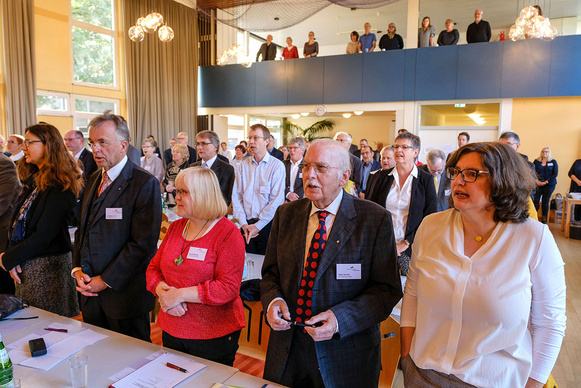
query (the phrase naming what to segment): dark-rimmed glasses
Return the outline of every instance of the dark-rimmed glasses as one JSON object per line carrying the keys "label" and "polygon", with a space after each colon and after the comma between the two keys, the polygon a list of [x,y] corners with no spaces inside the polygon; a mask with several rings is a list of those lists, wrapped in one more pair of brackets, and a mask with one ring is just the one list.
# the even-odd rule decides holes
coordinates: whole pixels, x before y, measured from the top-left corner
{"label": "dark-rimmed glasses", "polygon": [[447,177],[451,180],[455,180],[460,174],[463,180],[467,183],[474,183],[477,179],[479,174],[489,174],[489,171],[478,170],[470,168],[465,169],[461,170],[455,167],[447,167]]}

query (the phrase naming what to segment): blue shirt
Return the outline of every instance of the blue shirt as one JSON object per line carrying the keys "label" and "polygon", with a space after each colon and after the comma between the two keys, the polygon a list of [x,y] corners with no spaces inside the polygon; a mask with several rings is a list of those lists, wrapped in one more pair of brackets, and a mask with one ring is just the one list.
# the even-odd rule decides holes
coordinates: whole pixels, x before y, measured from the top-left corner
{"label": "blue shirt", "polygon": [[373,42],[376,42],[376,38],[375,34],[371,33],[367,34],[365,34],[361,35],[359,41],[361,44],[361,51],[364,52],[370,52],[373,45]]}

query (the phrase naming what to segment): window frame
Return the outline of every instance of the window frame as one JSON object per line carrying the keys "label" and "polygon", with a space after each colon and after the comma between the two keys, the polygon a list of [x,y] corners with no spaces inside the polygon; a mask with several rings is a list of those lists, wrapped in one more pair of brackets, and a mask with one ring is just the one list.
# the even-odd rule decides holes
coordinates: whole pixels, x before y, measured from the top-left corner
{"label": "window frame", "polygon": [[72,115],[71,110],[71,104],[70,95],[67,93],[58,92],[54,91],[50,91],[37,89],[36,94],[38,97],[39,95],[44,96],[62,98],[66,101],[67,109],[63,111],[58,111],[41,109],[37,107],[36,111],[36,115],[55,116],[60,116],[69,117]]}
{"label": "window frame", "polygon": [[[120,79],[120,73],[119,64],[120,64],[118,48],[119,48],[119,41],[118,34],[119,28],[117,6],[117,0],[111,0],[112,6],[112,13],[113,29],[110,29],[74,19],[72,11],[72,5],[70,0],[69,1],[69,40],[71,43],[70,47],[71,69],[72,85],[98,88],[102,89],[119,91],[120,87],[119,83]],[[79,81],[75,80],[74,46],[73,41],[73,27],[75,27],[111,37],[113,42],[113,86],[99,84],[90,82]]]}

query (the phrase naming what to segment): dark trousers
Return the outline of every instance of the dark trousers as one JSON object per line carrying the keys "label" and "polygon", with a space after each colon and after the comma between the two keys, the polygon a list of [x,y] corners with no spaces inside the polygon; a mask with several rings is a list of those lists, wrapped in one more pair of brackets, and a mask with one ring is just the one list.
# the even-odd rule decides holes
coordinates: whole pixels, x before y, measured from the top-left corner
{"label": "dark trousers", "polygon": [[145,313],[126,319],[114,319],[106,315],[102,307],[98,297],[87,297],[87,302],[82,305],[81,309],[83,316],[83,321],[87,323],[123,334],[149,342],[151,342],[150,334],[151,334],[150,318],[149,313]]}
{"label": "dark trousers", "polygon": [[537,186],[537,188],[534,195],[533,202],[536,210],[539,211],[541,196],[542,198],[542,216],[547,218],[550,205],[550,198],[555,188],[555,185],[548,185],[543,186]]}
{"label": "dark trousers", "polygon": [[0,268],[0,294],[9,294],[14,295],[15,293],[15,286],[14,281],[11,277],[9,273]]}
{"label": "dark trousers", "polygon": [[[260,230],[258,235],[250,240],[250,242],[246,244],[246,240],[245,239],[246,252],[251,253],[264,255],[265,254],[269,236],[271,231],[272,221],[271,221]],[[259,219],[250,219],[252,220],[247,220],[247,224],[250,225],[255,224]],[[243,237],[245,236],[241,228],[241,230]]]}
{"label": "dark trousers", "polygon": [[226,365],[233,366],[240,336],[241,330],[239,330],[218,338],[204,340],[186,339],[178,338],[171,335],[164,331],[162,333],[163,346],[172,349]]}
{"label": "dark trousers", "polygon": [[325,388],[318,364],[314,342],[312,338],[299,327],[293,327],[292,330],[295,330],[290,348],[289,355],[280,384],[291,387],[302,388]]}

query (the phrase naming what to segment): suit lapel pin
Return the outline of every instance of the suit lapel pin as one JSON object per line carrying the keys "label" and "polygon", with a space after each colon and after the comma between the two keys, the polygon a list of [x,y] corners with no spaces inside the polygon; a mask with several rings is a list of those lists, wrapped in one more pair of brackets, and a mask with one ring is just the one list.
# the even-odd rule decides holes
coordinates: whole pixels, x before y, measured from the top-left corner
{"label": "suit lapel pin", "polygon": [[338,239],[336,243],[339,244],[340,241]]}

